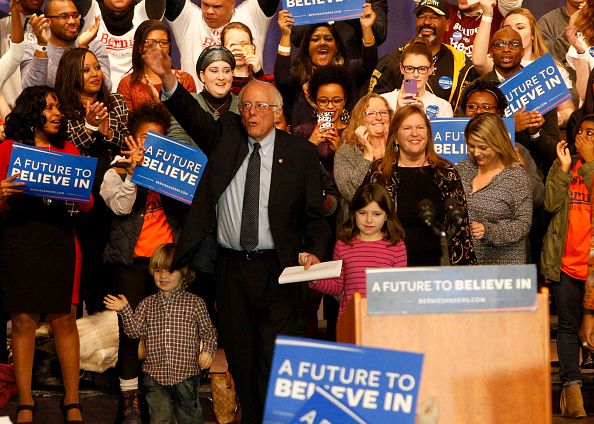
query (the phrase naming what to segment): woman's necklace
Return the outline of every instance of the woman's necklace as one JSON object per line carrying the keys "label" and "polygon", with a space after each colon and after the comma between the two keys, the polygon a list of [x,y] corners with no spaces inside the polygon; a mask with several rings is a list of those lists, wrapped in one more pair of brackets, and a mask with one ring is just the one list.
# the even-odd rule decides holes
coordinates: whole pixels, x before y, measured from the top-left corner
{"label": "woman's necklace", "polygon": [[230,98],[230,97],[227,98],[223,104],[222,104],[217,108],[214,107],[206,98],[206,96],[202,96],[205,101],[209,107],[212,111],[214,116],[220,116],[220,112],[219,111],[226,105]]}

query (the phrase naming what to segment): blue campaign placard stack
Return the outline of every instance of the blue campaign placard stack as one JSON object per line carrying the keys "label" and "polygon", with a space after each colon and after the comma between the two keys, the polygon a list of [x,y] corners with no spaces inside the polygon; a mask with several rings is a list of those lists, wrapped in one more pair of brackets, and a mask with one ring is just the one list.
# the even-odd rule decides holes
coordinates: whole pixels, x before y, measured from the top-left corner
{"label": "blue campaign placard stack", "polygon": [[565,83],[551,54],[547,53],[535,61],[519,71],[511,77],[500,84],[499,87],[505,95],[508,102],[508,106],[505,111],[504,115],[508,117],[512,116],[524,107],[529,111],[537,111],[543,114],[548,112],[572,97]]}
{"label": "blue campaign placard stack", "polygon": [[159,193],[191,205],[197,187],[207,162],[207,157],[199,148],[188,145],[149,130],[145,142],[146,149],[142,166],[136,167],[131,182]]}
{"label": "blue campaign placard stack", "polygon": [[22,144],[17,142],[13,143],[9,166],[8,175],[21,174],[16,181],[25,183],[24,193],[32,196],[83,203],[89,203],[97,164],[97,159],[52,151]]}
{"label": "blue campaign placard stack", "polygon": [[389,268],[366,269],[368,315],[378,315],[475,312],[515,311],[536,311],[537,282],[535,265],[500,265],[437,267]]}
{"label": "blue campaign placard stack", "polygon": [[365,2],[365,0],[282,0],[283,8],[291,13],[296,25],[301,25],[325,22],[353,19],[359,19]]}
{"label": "blue campaign placard stack", "polygon": [[[467,146],[465,141],[464,132],[467,124],[471,118],[436,118],[431,120],[431,125],[434,142],[434,147],[437,154],[455,164],[457,164],[468,156],[467,151]],[[513,118],[503,118],[504,122],[508,130],[513,145],[515,145],[515,122]]]}
{"label": "blue campaign placard stack", "polygon": [[[380,349],[283,336],[279,336],[276,342],[263,422],[267,424],[275,424],[299,422],[322,423],[324,418],[331,423],[414,423],[418,393],[423,363],[423,354],[418,353]],[[343,417],[344,421],[336,421],[337,417]]]}

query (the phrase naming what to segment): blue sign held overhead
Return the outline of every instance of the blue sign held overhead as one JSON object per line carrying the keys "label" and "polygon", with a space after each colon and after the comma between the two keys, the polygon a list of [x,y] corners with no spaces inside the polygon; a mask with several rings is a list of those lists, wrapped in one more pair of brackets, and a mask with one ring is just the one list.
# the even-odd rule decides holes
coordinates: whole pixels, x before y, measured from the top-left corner
{"label": "blue sign held overhead", "polygon": [[547,53],[527,66],[499,85],[508,102],[508,106],[505,111],[504,115],[508,117],[512,116],[525,107],[527,111],[537,111],[543,114],[548,112],[572,97],[565,83],[551,54]]}
{"label": "blue sign held overhead", "polygon": [[9,166],[8,175],[21,174],[16,181],[25,182],[24,193],[33,196],[82,203],[89,203],[98,159],[52,151],[22,144],[17,142],[13,143]]}
{"label": "blue sign held overhead", "polygon": [[[284,424],[296,422],[311,423],[322,423],[324,419],[331,423],[395,423],[410,424],[414,422],[424,354],[365,347],[283,336],[279,336],[276,341],[263,421],[266,424]],[[337,416],[345,417],[345,421],[335,420]]]}
{"label": "blue sign held overhead", "polygon": [[159,193],[191,205],[197,187],[207,162],[207,157],[200,149],[180,142],[149,130],[145,142],[146,149],[142,166],[136,167],[131,182]]}
{"label": "blue sign held overhead", "polygon": [[376,268],[366,270],[368,315],[420,314],[425,313],[487,312],[506,311],[536,311],[537,282],[535,265],[514,265],[500,266],[481,266],[389,268]]}
{"label": "blue sign held overhead", "polygon": [[[431,118],[431,125],[434,142],[434,147],[437,154],[455,164],[468,157],[466,144],[464,135],[464,131],[470,118]],[[515,145],[515,122],[513,118],[503,118],[504,122],[508,130],[513,145]]]}
{"label": "blue sign held overhead", "polygon": [[362,12],[365,0],[282,0],[283,8],[291,13],[296,25],[304,25],[325,22],[355,19],[359,19]]}

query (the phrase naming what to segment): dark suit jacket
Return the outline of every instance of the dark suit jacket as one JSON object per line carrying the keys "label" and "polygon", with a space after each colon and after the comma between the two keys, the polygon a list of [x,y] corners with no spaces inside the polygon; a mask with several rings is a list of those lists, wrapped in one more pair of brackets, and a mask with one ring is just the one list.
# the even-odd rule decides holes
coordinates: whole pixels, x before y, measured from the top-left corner
{"label": "dark suit jacket", "polygon": [[[557,115],[557,110],[556,108],[543,115],[545,121],[540,130],[540,137],[533,139],[525,130],[516,134],[516,142],[520,143],[529,150],[543,177],[546,177],[549,169],[556,157],[556,145],[560,139],[559,129]],[[492,71],[480,77],[480,79],[500,83],[494,68]]]}
{"label": "dark suit jacket", "polygon": [[[321,176],[317,151],[314,145],[302,139],[277,130],[274,145],[273,163],[268,210],[271,232],[280,263],[282,267],[297,265],[299,251],[307,251],[314,254],[319,258],[323,257],[329,238],[330,231],[323,217]],[[180,84],[171,98],[163,102],[180,124],[209,158],[176,249],[173,266],[175,268],[188,263],[201,242],[209,232],[213,231],[216,225],[215,207],[219,198],[229,185],[248,153],[248,135],[238,115],[230,112],[223,114],[217,122],[206,112]]]}

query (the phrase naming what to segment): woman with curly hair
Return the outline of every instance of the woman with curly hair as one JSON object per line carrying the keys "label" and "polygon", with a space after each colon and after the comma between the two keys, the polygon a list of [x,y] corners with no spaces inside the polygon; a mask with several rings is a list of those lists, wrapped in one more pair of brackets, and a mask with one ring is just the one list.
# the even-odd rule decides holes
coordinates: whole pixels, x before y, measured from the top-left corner
{"label": "woman with curly hair", "polygon": [[[363,46],[361,59],[351,60],[346,56],[346,51],[340,39],[333,26],[326,23],[312,25],[304,35],[295,59],[291,62],[291,32],[295,22],[289,12],[285,10],[280,11],[278,15],[278,23],[281,30],[281,37],[275,62],[274,74],[277,87],[283,96],[285,105],[293,105],[288,111],[288,118],[291,126],[296,127],[311,120],[314,115],[314,107],[308,100],[309,95],[307,85],[315,69],[322,68],[331,64],[343,65],[347,66],[357,86],[363,84],[371,75],[377,63],[378,57],[377,45],[371,28],[375,20],[376,16],[370,4],[366,2],[360,19],[363,35]],[[358,98],[357,92],[353,91],[353,100]]]}
{"label": "woman with curly hair", "polygon": [[[418,105],[408,105],[398,109],[391,122],[387,144],[383,158],[372,163],[364,182],[375,182],[384,186],[391,194],[395,204],[396,214],[405,230],[408,266],[431,266],[440,265],[443,261],[453,265],[465,265],[476,264],[476,258],[470,232],[467,203],[461,179],[453,164],[437,155],[435,151],[429,119]],[[434,225],[444,230],[447,236],[448,257],[443,257],[439,236],[420,217],[419,210],[421,201],[434,211]],[[448,218],[448,204],[459,208],[463,211],[460,223]]]}
{"label": "woman with curly hair", "polygon": [[569,23],[566,29],[566,37],[570,44],[566,57],[568,64],[576,70],[576,88],[581,101],[585,101],[586,97],[587,83],[590,73],[594,67],[594,57],[591,53],[591,50],[594,45],[594,0],[588,0],[583,2],[581,8],[570,17]]}
{"label": "woman with curly hair", "polygon": [[[163,23],[157,20],[152,19],[143,22],[139,25],[134,34],[134,46],[132,50],[132,68],[131,72],[122,78],[117,88],[117,92],[123,95],[129,110],[133,110],[149,102],[156,101],[154,100],[150,84],[160,91],[161,85],[161,79],[149,68],[144,63],[142,56],[147,47],[153,46],[157,46],[170,54],[171,48],[171,36],[169,28]],[[177,79],[189,92],[196,93],[196,86],[193,78],[189,73],[179,70],[171,70]]]}
{"label": "woman with curly hair", "polygon": [[40,321],[40,314],[45,314],[55,339],[56,349],[61,366],[65,392],[62,407],[68,423],[82,422],[78,391],[79,363],[79,339],[76,323],[76,306],[79,302],[78,288],[81,265],[81,257],[72,222],[72,217],[76,210],[88,211],[93,204],[74,204],[62,201],[30,196],[23,193],[24,182],[18,182],[17,175],[7,177],[10,156],[14,142],[58,152],[79,155],[78,149],[68,140],[65,120],[61,112],[57,94],[52,88],[45,86],[34,86],[25,89],[16,101],[14,109],[6,120],[6,140],[0,144],[0,211],[3,223],[0,227],[0,268],[2,272],[1,286],[2,300],[5,310],[11,314],[12,326],[12,346],[16,380],[19,393],[19,401],[17,422],[33,422],[35,404],[31,390],[32,371],[35,342],[35,333]]}

